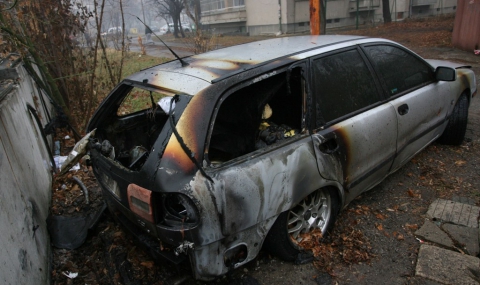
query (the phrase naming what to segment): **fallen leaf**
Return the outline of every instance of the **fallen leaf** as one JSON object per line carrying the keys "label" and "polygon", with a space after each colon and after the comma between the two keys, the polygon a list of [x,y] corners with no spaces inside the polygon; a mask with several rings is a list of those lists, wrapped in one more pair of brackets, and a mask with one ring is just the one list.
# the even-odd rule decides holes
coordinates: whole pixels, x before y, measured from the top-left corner
{"label": "fallen leaf", "polygon": [[385,220],[386,218],[383,214],[379,213],[377,213],[376,216],[376,218],[381,220]]}
{"label": "fallen leaf", "polygon": [[383,229],[383,225],[381,224],[379,224],[375,227],[380,231],[384,230]]}
{"label": "fallen leaf", "polygon": [[146,261],[142,262],[139,264],[149,269],[152,269],[154,266],[154,262],[152,261]]}
{"label": "fallen leaf", "polygon": [[456,161],[455,164],[457,166],[462,166],[466,164],[466,161],[462,160],[458,160],[460,161]]}
{"label": "fallen leaf", "polygon": [[414,190],[409,189],[407,192],[408,196],[413,197],[415,197],[415,195],[413,191]]}
{"label": "fallen leaf", "polygon": [[407,228],[411,230],[417,230],[419,228],[417,224],[408,224],[408,223],[404,226]]}
{"label": "fallen leaf", "polygon": [[81,190],[80,189],[80,188],[76,183],[71,189],[70,191],[72,192],[77,191]]}
{"label": "fallen leaf", "polygon": [[397,237],[398,240],[404,240],[404,236],[401,234],[400,233]]}

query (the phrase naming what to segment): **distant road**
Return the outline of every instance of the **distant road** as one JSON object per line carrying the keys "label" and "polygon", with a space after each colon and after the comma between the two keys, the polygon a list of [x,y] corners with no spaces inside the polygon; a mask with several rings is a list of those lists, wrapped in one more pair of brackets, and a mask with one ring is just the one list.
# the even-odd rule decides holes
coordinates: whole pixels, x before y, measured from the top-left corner
{"label": "distant road", "polygon": [[[145,44],[147,55],[158,57],[172,58],[173,59],[174,57],[170,51],[159,41],[155,41],[154,44]],[[184,57],[188,56],[193,55],[193,52],[187,51],[188,46],[182,43],[174,42],[164,42],[180,57]],[[135,52],[141,52],[141,50],[137,40],[134,36],[130,45],[130,51]]]}

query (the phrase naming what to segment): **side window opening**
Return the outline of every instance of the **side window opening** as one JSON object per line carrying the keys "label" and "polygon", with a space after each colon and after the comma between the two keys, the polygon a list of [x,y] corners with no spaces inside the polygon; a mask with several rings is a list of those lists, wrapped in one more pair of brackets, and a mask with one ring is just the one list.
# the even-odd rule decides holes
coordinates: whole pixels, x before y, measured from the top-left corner
{"label": "side window opening", "polygon": [[424,85],[434,81],[434,74],[432,69],[420,59],[404,50],[390,45],[377,45],[373,46],[366,46],[364,49],[371,59],[373,65],[379,75],[383,80],[388,92],[390,96],[394,96],[404,91]]}
{"label": "side window opening", "polygon": [[371,105],[379,101],[378,92],[372,75],[363,59],[357,50],[353,49],[339,53],[318,58],[313,61],[314,87],[315,91],[317,118],[322,118],[317,120],[317,128],[325,123],[333,121],[341,117],[354,112]]}
{"label": "side window opening", "polygon": [[287,72],[282,72],[269,77],[258,82],[253,83],[229,95],[221,105],[216,116],[210,140],[208,155],[209,160],[214,164],[227,161],[290,138],[299,134],[302,127],[302,104],[303,106],[301,68],[293,68],[287,77]]}

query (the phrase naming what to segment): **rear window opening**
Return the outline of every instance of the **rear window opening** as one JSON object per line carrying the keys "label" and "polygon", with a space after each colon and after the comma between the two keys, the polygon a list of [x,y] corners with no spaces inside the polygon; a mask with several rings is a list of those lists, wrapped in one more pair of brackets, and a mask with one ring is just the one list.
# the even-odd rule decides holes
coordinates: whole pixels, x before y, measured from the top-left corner
{"label": "rear window opening", "polygon": [[96,137],[100,140],[97,146],[104,155],[118,162],[125,167],[134,170],[139,170],[145,162],[156,140],[163,128],[168,122],[168,114],[162,109],[158,103],[163,98],[168,101],[174,94],[169,92],[125,85],[117,89],[117,92],[124,93],[116,97],[120,100],[115,105],[110,112],[112,113],[98,128]]}
{"label": "rear window opening", "polygon": [[302,131],[303,99],[303,80],[301,76],[301,68],[299,67],[273,75],[269,73],[267,78],[243,88],[227,96],[225,100],[221,105],[215,119],[208,150],[208,160],[214,164],[221,163],[297,136]]}

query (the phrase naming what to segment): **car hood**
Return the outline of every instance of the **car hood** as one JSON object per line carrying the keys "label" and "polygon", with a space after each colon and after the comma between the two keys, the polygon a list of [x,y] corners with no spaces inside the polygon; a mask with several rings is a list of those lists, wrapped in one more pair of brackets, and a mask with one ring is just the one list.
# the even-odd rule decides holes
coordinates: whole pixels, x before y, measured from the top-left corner
{"label": "car hood", "polygon": [[461,63],[457,63],[448,61],[431,59],[427,59],[426,61],[435,68],[439,66],[449,67],[457,69],[460,68],[471,68],[471,66],[470,65],[466,65]]}

